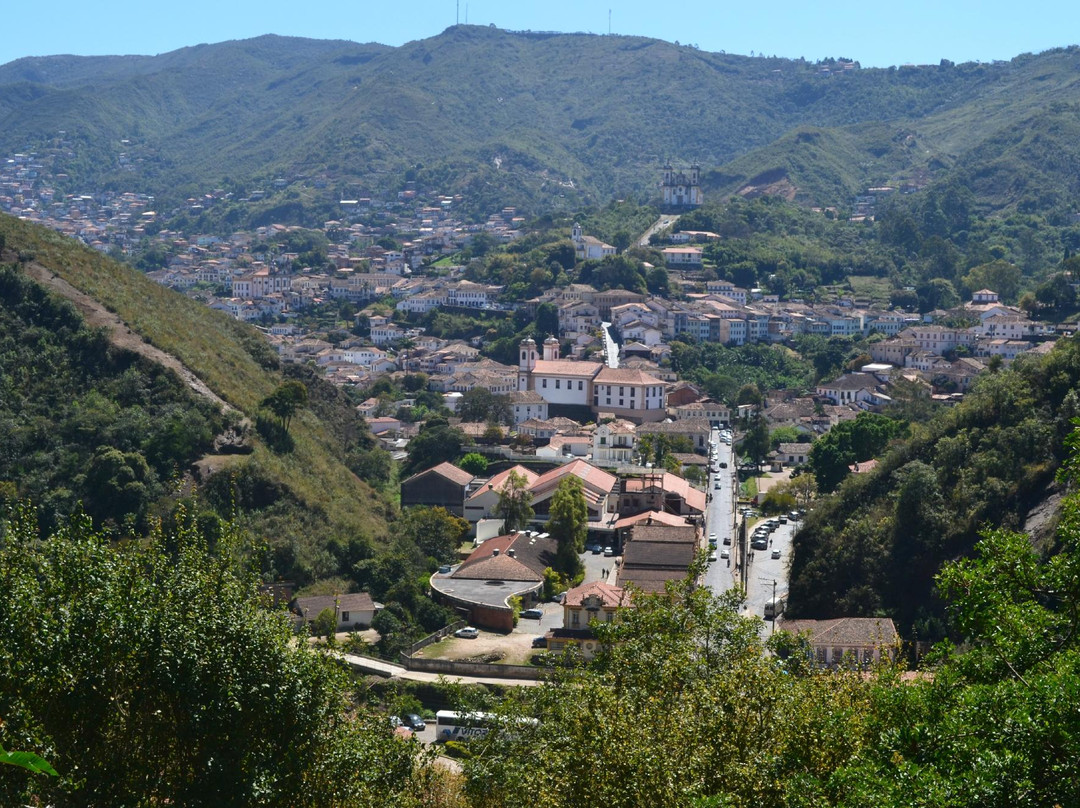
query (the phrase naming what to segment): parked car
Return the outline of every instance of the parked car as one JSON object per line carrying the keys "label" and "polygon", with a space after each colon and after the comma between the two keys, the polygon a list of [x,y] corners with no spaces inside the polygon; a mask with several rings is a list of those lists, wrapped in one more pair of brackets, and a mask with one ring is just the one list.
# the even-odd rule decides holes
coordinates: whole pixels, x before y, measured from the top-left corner
{"label": "parked car", "polygon": [[723,545],[729,545],[731,544],[731,540],[730,536],[726,535],[725,536],[722,541]]}
{"label": "parked car", "polygon": [[606,557],[614,557],[615,553],[614,548],[610,546],[606,546],[604,549],[603,554]]}
{"label": "parked car", "polygon": [[730,551],[726,548],[721,550],[720,555],[720,559],[730,559]]}
{"label": "parked car", "polygon": [[405,726],[414,731],[420,731],[426,729],[426,722],[418,714],[412,713],[401,715],[401,720]]}
{"label": "parked car", "polygon": [[454,636],[460,638],[474,639],[478,637],[479,632],[477,628],[469,626],[458,629],[454,632]]}
{"label": "parked car", "polygon": [[715,551],[709,554],[708,561],[711,562],[715,562],[717,559],[717,555]]}
{"label": "parked car", "polygon": [[727,469],[729,465],[725,462],[721,462],[719,465],[720,469]]}
{"label": "parked car", "polygon": [[771,558],[774,559],[778,559],[781,557],[781,553],[780,549],[773,549],[771,553]]}
{"label": "parked car", "polygon": [[441,574],[446,574],[450,573],[452,568],[451,565],[445,564],[440,566],[438,572]]}
{"label": "parked car", "polygon": [[521,612],[520,617],[527,619],[534,619],[539,620],[543,618],[544,614],[542,609],[536,608],[530,608]]}
{"label": "parked car", "polygon": [[532,648],[547,649],[547,640],[545,636],[539,636],[533,638],[532,643]]}
{"label": "parked car", "polygon": [[603,551],[602,545],[598,544],[593,545],[591,550],[592,554],[601,554]]}

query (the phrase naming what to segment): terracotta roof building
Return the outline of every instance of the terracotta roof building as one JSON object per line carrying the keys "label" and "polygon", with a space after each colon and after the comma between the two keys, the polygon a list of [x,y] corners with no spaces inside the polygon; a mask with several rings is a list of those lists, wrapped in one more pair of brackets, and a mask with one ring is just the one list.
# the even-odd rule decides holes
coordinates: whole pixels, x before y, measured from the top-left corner
{"label": "terracotta roof building", "polygon": [[513,630],[513,610],[510,599],[517,597],[526,603],[530,602],[543,590],[543,571],[555,562],[557,542],[545,534],[523,532],[505,535],[482,542],[464,562],[449,573],[435,573],[430,580],[432,590],[438,600],[454,609],[475,625],[506,632]]}
{"label": "terracotta roof building", "polygon": [[465,498],[469,485],[474,479],[473,475],[446,461],[431,468],[413,475],[401,483],[401,507],[419,506],[442,507],[459,517],[463,515]]}
{"label": "terracotta roof building", "polygon": [[840,618],[828,620],[782,620],[777,623],[777,629],[794,634],[807,634],[814,657],[820,664],[830,667],[850,666],[855,667],[866,667],[880,660],[883,653],[890,659],[895,657],[900,645],[900,638],[892,620],[887,618]]}
{"label": "terracotta roof building", "polygon": [[337,631],[345,631],[369,627],[375,615],[383,606],[374,602],[368,592],[357,593],[340,594],[329,596],[315,596],[295,599],[290,606],[290,610],[306,623],[312,623],[325,609],[334,613]]}
{"label": "terracotta roof building", "polygon": [[685,578],[698,546],[698,529],[692,525],[675,526],[671,525],[639,523],[631,528],[630,540],[626,544],[623,551],[623,560],[619,570],[618,581],[619,586],[633,585],[646,592],[664,591],[667,581],[677,581]]}
{"label": "terracotta roof building", "polygon": [[548,650],[554,653],[561,653],[572,647],[577,649],[585,659],[590,659],[602,650],[591,628],[592,621],[611,622],[617,618],[618,610],[630,606],[630,594],[622,588],[598,581],[594,581],[571,589],[566,592],[563,608],[563,626],[549,631],[546,636]]}

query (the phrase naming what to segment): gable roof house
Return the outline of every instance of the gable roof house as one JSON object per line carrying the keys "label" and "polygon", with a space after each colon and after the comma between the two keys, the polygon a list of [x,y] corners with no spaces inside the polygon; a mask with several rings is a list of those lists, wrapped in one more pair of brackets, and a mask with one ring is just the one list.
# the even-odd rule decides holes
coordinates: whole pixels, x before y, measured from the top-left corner
{"label": "gable roof house", "polygon": [[304,622],[309,624],[313,623],[324,610],[330,610],[335,616],[336,630],[340,632],[369,627],[377,611],[383,608],[381,604],[375,603],[368,592],[340,594],[330,596],[319,596],[296,598],[290,606],[290,610]]}
{"label": "gable roof house", "polygon": [[645,435],[655,434],[672,435],[682,435],[689,439],[695,451],[706,452],[713,425],[704,418],[691,417],[672,422],[665,421],[640,424],[637,431],[639,438]]}
{"label": "gable roof house", "polygon": [[582,460],[577,459],[541,475],[530,487],[533,498],[532,504],[536,521],[543,522],[547,520],[550,509],[550,501],[563,477],[573,474],[582,480],[588,515],[588,525],[590,530],[612,531],[617,518],[618,480],[615,476]]}
{"label": "gable roof house", "polygon": [[442,507],[456,516],[463,516],[466,493],[474,478],[472,474],[461,469],[448,462],[443,462],[434,467],[413,475],[402,482],[400,488],[401,507],[419,506]]}
{"label": "gable roof house", "polygon": [[781,443],[776,454],[777,460],[784,466],[794,466],[803,465],[808,463],[811,444],[807,443]]}
{"label": "gable roof house", "polygon": [[876,396],[876,379],[869,374],[861,373],[848,373],[829,383],[819,383],[816,389],[817,396],[829,399],[835,404],[854,404],[860,402],[869,402]]}
{"label": "gable roof house", "polygon": [[807,634],[814,658],[820,665],[833,668],[843,666],[866,667],[879,661],[883,655],[890,659],[894,659],[899,650],[900,638],[892,619],[871,617],[867,618],[842,618],[827,620],[779,620],[777,629],[794,634]]}
{"label": "gable roof house", "polygon": [[630,538],[623,549],[623,560],[619,570],[617,584],[622,587],[633,585],[646,592],[663,592],[667,581],[678,581],[685,578],[694,557],[698,542],[697,528],[691,525],[680,526],[639,523],[632,528]]}
{"label": "gable roof house", "polygon": [[572,588],[566,592],[563,604],[563,626],[548,631],[546,635],[548,652],[561,653],[572,647],[577,649],[584,659],[591,659],[602,649],[591,628],[592,621],[609,623],[617,619],[618,610],[630,606],[630,593],[620,587],[599,581],[595,581]]}
{"label": "gable roof house", "polygon": [[541,475],[521,465],[515,465],[498,473],[485,482],[481,481],[464,502],[464,517],[472,523],[495,516],[500,497],[512,472],[525,478],[527,487],[531,487]]}

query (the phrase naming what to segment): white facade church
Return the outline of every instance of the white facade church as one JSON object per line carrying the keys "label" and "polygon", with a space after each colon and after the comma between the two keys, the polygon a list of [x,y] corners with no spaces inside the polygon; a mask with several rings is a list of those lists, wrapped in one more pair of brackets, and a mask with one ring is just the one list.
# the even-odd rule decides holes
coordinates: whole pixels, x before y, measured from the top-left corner
{"label": "white facade church", "polygon": [[602,363],[561,359],[558,340],[549,336],[543,343],[543,359],[539,356],[535,341],[530,338],[520,342],[519,350],[518,391],[536,391],[548,404],[587,407],[594,413],[610,413],[637,423],[663,420],[666,415],[666,382],[643,372],[608,368]]}

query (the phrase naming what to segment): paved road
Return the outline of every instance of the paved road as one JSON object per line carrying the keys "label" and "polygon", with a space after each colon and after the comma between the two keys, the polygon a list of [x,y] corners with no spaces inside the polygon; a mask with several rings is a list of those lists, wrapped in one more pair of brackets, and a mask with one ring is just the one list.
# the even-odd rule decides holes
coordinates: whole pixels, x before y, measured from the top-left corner
{"label": "paved road", "polygon": [[605,322],[601,323],[605,347],[605,352],[607,367],[612,368],[619,368],[619,349],[617,344],[611,336],[609,329],[612,323]]}
{"label": "paved road", "polygon": [[[774,597],[786,597],[788,589],[788,578],[792,539],[801,522],[790,522],[780,525],[771,535],[770,549],[754,551],[748,568],[746,613],[751,613],[763,617],[765,604]],[[765,622],[764,627],[765,636],[772,632],[773,626],[772,622]],[[780,550],[780,557],[773,559],[771,554],[776,550]],[[751,524],[749,529],[752,530],[755,525]]]}
{"label": "paved road", "polygon": [[[727,468],[710,474],[709,487],[711,497],[706,516],[706,523],[703,540],[707,542],[709,534],[715,533],[717,537],[717,561],[711,563],[705,575],[705,584],[718,594],[742,583],[741,565],[745,562],[740,553],[737,527],[742,521],[741,514],[736,518],[738,483],[733,448],[720,441],[717,429],[710,438],[718,448],[717,462],[727,464]],[[765,604],[775,597],[785,597],[788,590],[788,575],[792,538],[800,523],[790,521],[779,526],[771,535],[770,549],[754,551],[749,546],[750,533],[763,518],[753,517],[747,525],[746,569],[745,576],[746,602],[745,613],[763,616]],[[771,631],[774,624],[767,622],[762,625],[766,637]],[[772,550],[780,550],[779,558],[772,558]],[[729,553],[730,559],[720,557],[725,548]],[[730,538],[731,545],[723,545],[724,538]]]}
{"label": "paved road", "polygon": [[[708,481],[710,500],[706,514],[705,535],[706,543],[711,532],[717,535],[717,561],[711,563],[705,575],[705,583],[716,593],[724,592],[736,583],[737,541],[734,529],[735,507],[737,500],[737,483],[734,453],[731,446],[720,441],[718,429],[714,429],[710,439],[717,448],[717,461],[728,466],[711,473]],[[723,550],[728,550],[730,558],[724,559],[720,557]],[[723,543],[726,537],[730,542],[729,546]]]}
{"label": "paved road", "polygon": [[655,222],[650,227],[637,241],[637,246],[645,247],[649,246],[649,240],[654,233],[669,227],[675,223],[679,217],[677,214],[664,214]]}

